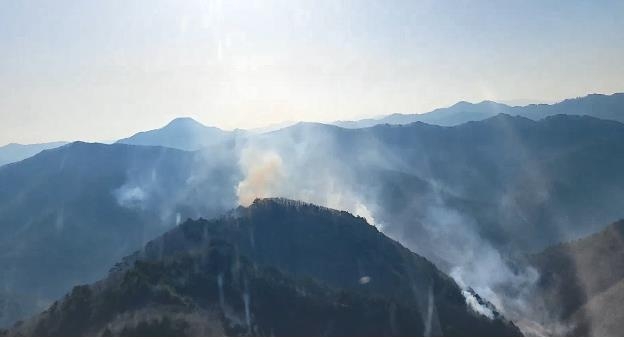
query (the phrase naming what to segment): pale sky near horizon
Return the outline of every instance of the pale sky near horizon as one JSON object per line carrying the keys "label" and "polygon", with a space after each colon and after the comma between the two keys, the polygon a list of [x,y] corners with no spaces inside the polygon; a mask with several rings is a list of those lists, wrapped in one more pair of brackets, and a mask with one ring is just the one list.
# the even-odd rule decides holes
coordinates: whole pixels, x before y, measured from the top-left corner
{"label": "pale sky near horizon", "polygon": [[538,0],[498,1],[468,0],[394,1],[284,0],[212,1],[118,0],[4,0],[0,2],[0,146],[10,142],[30,143],[60,140],[112,140],[164,125],[175,117],[190,116],[208,125],[224,128],[250,128],[286,121],[328,121],[364,118],[397,112],[420,113],[461,101],[534,99],[549,102],[594,93],[624,92],[624,0]]}

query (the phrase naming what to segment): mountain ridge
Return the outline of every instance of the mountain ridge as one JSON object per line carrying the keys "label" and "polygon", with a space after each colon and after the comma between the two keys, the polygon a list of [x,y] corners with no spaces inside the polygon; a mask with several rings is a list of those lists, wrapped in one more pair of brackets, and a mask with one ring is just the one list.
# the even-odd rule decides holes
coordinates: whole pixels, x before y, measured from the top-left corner
{"label": "mountain ridge", "polygon": [[[215,334],[191,328],[196,317],[207,316],[211,321],[207,326],[212,329],[223,328],[228,335],[364,335],[438,335],[442,334],[521,335],[515,326],[494,312],[492,319],[479,314],[468,306],[454,281],[436,269],[434,265],[389,239],[364,220],[345,212],[291,200],[270,198],[257,200],[247,208],[242,207],[214,220],[189,220],[146,245],[143,250],[127,258],[112,271],[109,278],[94,285],[77,287],[64,299],[39,316],[24,323],[19,323],[8,333],[16,335],[93,335],[134,331],[136,335],[149,334],[154,328],[162,330],[165,320],[169,334],[186,335]],[[110,316],[131,312],[135,315],[149,307],[152,318],[142,325],[112,320]],[[284,312],[300,326],[296,329],[281,321]],[[204,287],[211,282],[213,287],[208,295],[194,288],[199,284]],[[168,310],[167,319],[159,318],[158,310]],[[242,294],[242,302],[229,292],[233,289]],[[76,308],[91,310],[85,315],[72,312]],[[435,317],[429,321],[424,313],[432,309]],[[284,298],[291,306],[286,309],[279,308]],[[291,297],[279,298],[276,291]],[[353,257],[340,255],[347,250]],[[222,286],[225,292],[220,293],[215,289]],[[389,323],[378,320],[389,317]],[[317,315],[319,308],[326,311]],[[193,309],[195,317],[188,316]],[[371,319],[365,315],[378,315]]]}
{"label": "mountain ridge", "polygon": [[610,95],[600,94],[589,94],[583,97],[569,98],[553,104],[532,104],[521,106],[512,106],[487,100],[476,103],[461,101],[445,108],[438,108],[431,111],[419,114],[408,114],[394,113],[378,119],[368,119],[352,121],[339,121],[333,123],[337,125],[348,128],[357,128],[368,127],[379,124],[408,124],[415,121],[421,121],[432,124],[447,126],[453,126],[472,121],[485,119],[499,113],[505,113],[523,116],[536,120],[555,114],[588,115],[598,118],[624,122],[624,93],[614,93]]}

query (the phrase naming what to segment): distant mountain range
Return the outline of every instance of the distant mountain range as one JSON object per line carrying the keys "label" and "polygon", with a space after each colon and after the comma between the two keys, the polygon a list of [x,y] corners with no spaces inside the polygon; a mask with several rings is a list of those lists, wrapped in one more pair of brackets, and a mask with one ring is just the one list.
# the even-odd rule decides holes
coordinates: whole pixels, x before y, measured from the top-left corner
{"label": "distant mountain range", "polygon": [[[462,101],[450,107],[437,109],[423,114],[392,114],[378,119],[366,119],[355,121],[337,121],[331,124],[346,128],[363,128],[381,124],[403,125],[415,122],[423,122],[428,124],[444,126],[452,126],[485,119],[501,113],[526,117],[534,120],[538,120],[548,116],[560,114],[579,115],[587,115],[598,118],[624,122],[624,93],[617,93],[612,95],[592,94],[580,98],[568,99],[555,104],[532,104],[524,106],[511,106],[490,101],[485,101],[475,104]],[[137,145],[170,147],[188,151],[193,151],[231,141],[245,136],[276,131],[296,124],[296,122],[286,122],[256,129],[227,131],[214,127],[208,127],[188,117],[183,117],[175,119],[162,128],[138,133],[132,136],[118,140],[117,143]],[[28,158],[44,150],[54,148],[66,144],[66,142],[53,142],[49,143],[24,145],[20,144],[10,144],[0,147],[0,166]]]}
{"label": "distant mountain range", "polygon": [[561,114],[574,115],[588,115],[597,118],[624,122],[624,93],[617,93],[610,95],[594,94],[572,99],[567,99],[555,104],[532,104],[524,106],[511,106],[491,101],[483,101],[475,104],[463,101],[446,108],[441,108],[422,114],[392,114],[382,118],[353,121],[336,121],[335,125],[347,128],[359,128],[368,127],[380,124],[408,124],[419,121],[429,124],[445,126],[453,126],[472,121],[482,120],[502,113],[526,117],[534,120],[538,120],[549,116]]}
{"label": "distant mountain range", "polygon": [[[419,336],[423,335],[472,336],[521,336],[517,328],[474,297],[476,306],[467,305],[461,290],[453,281],[425,259],[411,252],[382,234],[364,220],[346,213],[284,199],[257,199],[249,208],[240,208],[219,219],[189,221],[151,242],[140,252],[127,258],[115,267],[107,279],[88,286],[78,286],[62,300],[55,303],[44,313],[9,330],[8,335],[52,336],[119,335],[193,336],[244,335],[305,336]],[[487,316],[480,314],[482,309],[489,311]]]}
{"label": "distant mountain range", "polygon": [[40,152],[44,150],[55,148],[66,144],[66,142],[52,142],[50,143],[34,144],[30,144],[26,145],[13,143],[0,147],[0,166],[11,163],[19,161],[31,157]]}

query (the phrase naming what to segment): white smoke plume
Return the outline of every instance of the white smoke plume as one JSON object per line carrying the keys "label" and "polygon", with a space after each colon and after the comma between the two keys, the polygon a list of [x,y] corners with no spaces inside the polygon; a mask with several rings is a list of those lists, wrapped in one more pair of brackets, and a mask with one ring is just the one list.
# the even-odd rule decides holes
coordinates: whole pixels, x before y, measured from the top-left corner
{"label": "white smoke plume", "polygon": [[303,201],[339,210],[347,211],[366,220],[369,224],[374,225],[376,221],[369,207],[352,190],[342,183],[342,177],[327,169],[325,163],[313,164],[309,165],[305,172],[301,165],[292,162],[287,163],[283,160],[289,158],[272,149],[264,150],[254,146],[250,146],[242,150],[239,164],[244,177],[236,186],[236,191],[240,205],[249,206],[256,198],[281,197]]}
{"label": "white smoke plume", "polygon": [[[460,286],[464,290],[471,289],[493,305],[498,311],[510,318],[527,314],[526,297],[530,294],[539,277],[538,271],[530,267],[524,267],[516,268],[511,266],[506,257],[479,234],[477,223],[471,218],[444,204],[440,197],[432,197],[422,222],[424,228],[423,232],[426,242],[415,244],[406,241],[406,246],[419,253],[431,259],[437,259],[445,270]],[[488,317],[490,313],[484,312],[472,303],[474,298],[471,294],[464,294],[467,304]]]}
{"label": "white smoke plume", "polygon": [[[441,197],[435,193],[425,201],[427,205],[423,210],[427,212],[420,220],[424,229],[411,229],[410,233],[417,233],[423,242],[414,242],[390,231],[389,235],[399,241],[412,250],[438,263],[465,290],[471,288],[492,304],[502,313],[518,314],[525,308],[523,294],[529,294],[532,286],[538,278],[537,272],[531,268],[511,269],[504,256],[478,233],[479,229],[474,220],[446,205]],[[353,173],[339,171],[340,167],[335,165],[334,160],[329,157],[322,162],[301,164],[303,160],[277,148],[262,148],[256,145],[247,147],[242,150],[239,165],[244,176],[236,187],[240,205],[250,205],[255,198],[270,197],[284,197],[308,202],[348,212],[364,218],[371,224],[375,225],[377,221],[369,202],[347,180]],[[515,295],[511,298],[502,292],[503,289],[511,289]],[[466,297],[466,302],[471,305],[470,297]],[[379,230],[386,230],[377,223]],[[364,187],[359,190],[370,190]]]}
{"label": "white smoke plume", "polygon": [[490,319],[494,319],[494,313],[491,309],[484,305],[480,303],[477,299],[470,291],[462,290],[462,294],[464,297],[467,303],[472,309],[478,313],[487,317]]}
{"label": "white smoke plume", "polygon": [[128,208],[132,208],[143,207],[143,204],[147,197],[147,195],[143,189],[137,186],[129,185],[127,184],[122,186],[114,191],[114,195],[119,205]]}

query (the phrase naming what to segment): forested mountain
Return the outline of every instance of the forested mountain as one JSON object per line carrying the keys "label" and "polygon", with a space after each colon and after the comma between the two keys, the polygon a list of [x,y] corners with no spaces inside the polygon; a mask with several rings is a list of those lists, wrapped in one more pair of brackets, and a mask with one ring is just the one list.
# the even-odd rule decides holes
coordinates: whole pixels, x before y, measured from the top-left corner
{"label": "forested mountain", "polygon": [[[469,307],[459,286],[429,262],[386,237],[363,219],[342,212],[284,199],[258,199],[248,208],[240,208],[219,219],[189,221],[151,242],[141,251],[125,259],[114,268],[108,278],[90,286],[79,286],[44,313],[11,329],[9,335],[268,335],[284,336],[335,335],[339,336],[372,335],[520,335],[519,331],[485,303]],[[474,308],[487,311],[487,316],[479,314]]]}
{"label": "forested mountain", "polygon": [[[215,216],[233,205],[236,197],[230,197],[231,202],[226,201],[232,190],[222,191],[204,183],[211,182],[227,183],[233,173],[228,161],[218,161],[218,154],[213,154],[211,159],[218,162],[212,167],[201,166],[201,174],[195,164],[206,164],[200,156],[177,150],[158,147],[73,143],[56,149],[45,151],[32,158],[0,168],[0,225],[3,236],[0,240],[0,293],[9,302],[1,319],[7,324],[32,312],[35,307],[41,308],[67,291],[71,286],[99,279],[114,262],[169,228],[183,217]],[[30,298],[17,300],[13,296],[25,296]],[[196,204],[199,196],[206,205]],[[20,302],[24,303],[23,307],[10,307]]]}

